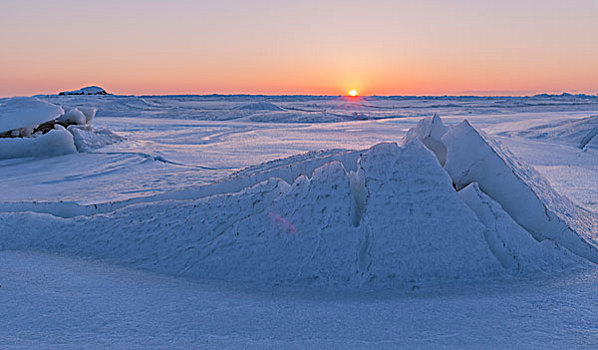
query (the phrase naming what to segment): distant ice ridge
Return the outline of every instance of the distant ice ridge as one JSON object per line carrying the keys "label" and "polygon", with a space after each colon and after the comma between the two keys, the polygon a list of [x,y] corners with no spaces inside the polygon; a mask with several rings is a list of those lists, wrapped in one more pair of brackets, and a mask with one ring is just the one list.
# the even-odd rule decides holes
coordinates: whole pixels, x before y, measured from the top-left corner
{"label": "distant ice ridge", "polygon": [[536,126],[527,130],[518,132],[517,135],[533,139],[549,139],[572,145],[581,149],[598,148],[598,115],[576,120],[568,120],[554,124],[547,124]]}
{"label": "distant ice ridge", "polygon": [[[422,122],[401,147],[394,143],[380,144],[362,152],[334,151],[265,164],[239,173],[228,181],[206,187],[190,199],[187,192],[171,196],[155,196],[152,201],[132,203],[104,211],[100,214],[61,218],[46,214],[16,211],[0,213],[4,229],[0,235],[1,249],[34,249],[106,260],[111,262],[178,275],[266,283],[335,285],[346,286],[405,284],[454,280],[470,280],[553,271],[580,266],[596,260],[596,218],[574,207],[569,201],[550,189],[533,170],[503,153],[500,158],[492,154],[499,147],[466,123],[447,129],[438,117]],[[431,137],[447,151],[445,168],[420,140]],[[512,202],[506,194],[532,193]],[[477,169],[475,164],[484,164],[485,173]]]}
{"label": "distant ice ridge", "polygon": [[253,102],[255,103],[244,104],[237,107],[235,108],[239,110],[254,111],[284,111],[284,109],[272,103],[268,102]]}
{"label": "distant ice ridge", "polygon": [[84,107],[65,109],[59,106],[35,98],[19,97],[5,100],[0,106],[0,159],[28,157],[40,157],[55,156],[89,150],[119,141],[123,139],[108,130],[96,130],[89,125],[97,112],[97,108]]}

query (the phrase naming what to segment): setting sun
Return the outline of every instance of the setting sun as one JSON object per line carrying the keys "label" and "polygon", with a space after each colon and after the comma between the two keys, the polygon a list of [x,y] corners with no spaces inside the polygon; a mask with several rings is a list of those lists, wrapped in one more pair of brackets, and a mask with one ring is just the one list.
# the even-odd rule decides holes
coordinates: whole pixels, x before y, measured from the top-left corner
{"label": "setting sun", "polygon": [[350,90],[349,93],[349,94],[351,97],[355,97],[359,94],[358,93],[357,91],[353,89],[354,90]]}

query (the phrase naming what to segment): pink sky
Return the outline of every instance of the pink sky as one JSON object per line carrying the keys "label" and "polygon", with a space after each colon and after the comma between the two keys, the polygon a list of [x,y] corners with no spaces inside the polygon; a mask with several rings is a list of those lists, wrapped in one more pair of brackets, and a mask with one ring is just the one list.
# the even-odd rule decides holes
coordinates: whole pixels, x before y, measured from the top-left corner
{"label": "pink sky", "polygon": [[88,85],[100,85],[112,93],[125,94],[231,93],[300,94],[344,94],[354,87],[363,95],[480,94],[531,94],[539,92],[598,92],[598,0],[464,1],[311,1],[157,1],[143,0],[63,1],[0,1],[0,96],[28,95],[76,89]]}

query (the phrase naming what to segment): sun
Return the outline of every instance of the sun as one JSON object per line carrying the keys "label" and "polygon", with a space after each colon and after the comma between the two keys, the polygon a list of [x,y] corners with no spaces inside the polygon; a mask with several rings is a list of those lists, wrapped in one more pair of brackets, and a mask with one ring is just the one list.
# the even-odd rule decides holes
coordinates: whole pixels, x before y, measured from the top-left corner
{"label": "sun", "polygon": [[349,96],[354,97],[355,97],[359,94],[358,93],[355,89],[353,89],[349,91]]}

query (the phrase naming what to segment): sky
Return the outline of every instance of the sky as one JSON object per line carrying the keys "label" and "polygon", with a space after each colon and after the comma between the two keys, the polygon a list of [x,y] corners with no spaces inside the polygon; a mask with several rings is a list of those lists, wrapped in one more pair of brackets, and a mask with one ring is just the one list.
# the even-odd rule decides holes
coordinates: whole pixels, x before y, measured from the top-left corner
{"label": "sky", "polygon": [[340,95],[354,88],[362,95],[524,95],[542,92],[598,92],[598,0],[592,0],[457,0],[331,1],[195,0],[133,0],[69,1],[0,0],[0,96],[30,95],[76,89],[96,84],[116,94],[202,94],[219,93]]}

